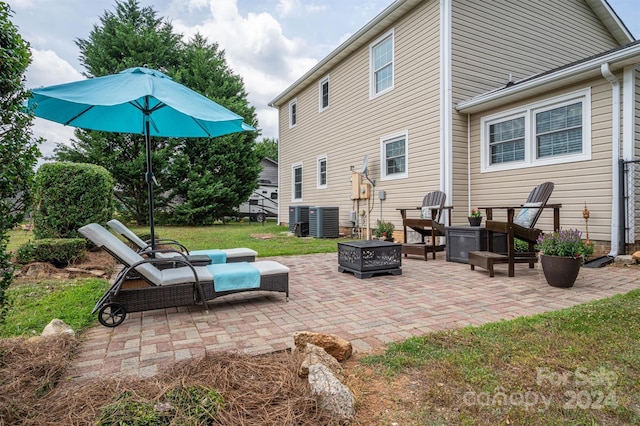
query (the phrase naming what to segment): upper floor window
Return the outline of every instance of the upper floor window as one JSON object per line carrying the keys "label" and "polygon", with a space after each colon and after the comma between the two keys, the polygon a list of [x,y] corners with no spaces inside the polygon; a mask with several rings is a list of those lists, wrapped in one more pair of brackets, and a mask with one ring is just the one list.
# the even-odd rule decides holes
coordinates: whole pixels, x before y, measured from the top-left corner
{"label": "upper floor window", "polygon": [[408,160],[407,156],[408,150],[408,132],[399,133],[381,138],[381,180],[403,178],[408,177]]}
{"label": "upper floor window", "polygon": [[319,85],[319,111],[323,111],[325,109],[329,107],[329,78],[328,76],[322,80]]}
{"label": "upper floor window", "polygon": [[303,196],[302,189],[302,165],[303,164],[299,163],[292,166],[292,201],[302,201]]}
{"label": "upper floor window", "polygon": [[293,99],[289,104],[289,128],[292,128],[296,126],[297,122],[297,99]]}
{"label": "upper floor window", "polygon": [[520,108],[481,118],[482,127],[481,142],[481,171],[484,172],[588,160],[591,158],[590,99],[590,89],[580,91],[524,106]]}
{"label": "upper floor window", "polygon": [[327,155],[322,155],[317,158],[317,188],[322,189],[327,188]]}
{"label": "upper floor window", "polygon": [[380,38],[370,45],[370,97],[373,98],[392,89],[394,85],[394,32],[392,30]]}

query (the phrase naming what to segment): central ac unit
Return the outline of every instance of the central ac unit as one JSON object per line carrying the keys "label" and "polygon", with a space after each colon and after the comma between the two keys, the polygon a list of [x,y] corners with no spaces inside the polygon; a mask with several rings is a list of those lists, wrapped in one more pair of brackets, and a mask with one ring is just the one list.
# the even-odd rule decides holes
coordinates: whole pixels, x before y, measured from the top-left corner
{"label": "central ac unit", "polygon": [[289,206],[289,232],[295,232],[295,223],[309,223],[309,206]]}
{"label": "central ac unit", "polygon": [[339,237],[339,207],[321,207],[315,206],[313,207],[309,207],[309,235],[319,238],[335,238]]}

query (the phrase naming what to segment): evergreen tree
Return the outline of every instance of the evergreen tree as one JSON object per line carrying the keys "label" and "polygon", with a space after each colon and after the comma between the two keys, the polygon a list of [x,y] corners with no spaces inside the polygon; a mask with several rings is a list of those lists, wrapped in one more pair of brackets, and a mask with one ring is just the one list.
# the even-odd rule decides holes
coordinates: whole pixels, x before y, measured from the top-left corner
{"label": "evergreen tree", "polygon": [[[181,224],[196,225],[207,224],[231,214],[234,208],[246,201],[255,187],[260,170],[260,158],[253,152],[255,133],[243,132],[211,139],[204,138],[180,140],[174,146],[170,170],[171,194],[173,199],[180,200],[175,206],[172,222]],[[217,44],[210,44],[198,33],[185,47],[183,52],[184,64],[176,73],[176,80],[242,116],[246,123],[256,123],[255,109],[248,104],[247,97],[241,78],[233,74],[226,64],[223,51],[220,51]]]}
{"label": "evergreen tree", "polygon": [[[249,105],[241,78],[233,74],[226,64],[224,54],[216,44],[209,45],[200,34],[186,44],[180,41],[180,35],[174,34],[171,24],[157,16],[152,7],[140,8],[137,0],[116,1],[116,13],[105,12],[86,40],[77,40],[81,53],[80,58],[90,76],[100,76],[117,72],[130,67],[146,65],[162,71],[181,83],[244,117],[245,123],[256,124],[255,109]],[[178,139],[152,138],[153,162],[154,173],[160,186],[155,192],[154,202],[158,211],[158,221],[169,218],[175,223],[192,224],[205,224],[223,216],[249,196],[259,174],[259,161],[253,153],[255,133],[243,133],[211,139]],[[124,215],[142,224],[147,222],[148,213],[144,175],[146,169],[144,137],[140,136],[78,130],[71,146],[58,145],[54,159],[61,161],[87,162],[101,165],[111,173],[116,182],[116,196]]]}

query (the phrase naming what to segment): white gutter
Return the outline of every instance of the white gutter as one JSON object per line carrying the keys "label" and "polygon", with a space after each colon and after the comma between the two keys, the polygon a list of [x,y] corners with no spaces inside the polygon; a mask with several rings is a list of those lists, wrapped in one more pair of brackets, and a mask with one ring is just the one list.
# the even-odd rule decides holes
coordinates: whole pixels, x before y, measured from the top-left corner
{"label": "white gutter", "polygon": [[620,82],[612,73],[608,62],[601,65],[601,73],[612,85],[612,186],[611,228],[611,249],[609,256],[614,257],[618,255],[619,244],[620,238],[618,226],[619,218],[619,204],[615,198],[620,192],[619,177],[620,139],[620,96],[621,92],[620,87]]}

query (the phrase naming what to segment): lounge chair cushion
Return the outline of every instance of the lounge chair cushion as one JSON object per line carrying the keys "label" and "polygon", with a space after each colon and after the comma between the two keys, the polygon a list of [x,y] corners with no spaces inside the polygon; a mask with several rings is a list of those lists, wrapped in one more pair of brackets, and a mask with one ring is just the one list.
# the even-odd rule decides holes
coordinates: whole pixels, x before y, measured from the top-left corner
{"label": "lounge chair cushion", "polygon": [[218,292],[223,291],[230,291],[257,288],[260,288],[260,271],[249,263],[245,262],[237,262],[239,263],[219,264],[208,265],[207,268],[213,276],[214,289]]}
{"label": "lounge chair cushion", "polygon": [[542,206],[543,202],[530,202],[524,204],[518,215],[514,220],[514,223],[521,226],[526,228],[530,228],[532,224],[533,220],[536,216],[540,207]]}
{"label": "lounge chair cushion", "polygon": [[231,259],[239,257],[251,257],[255,258],[258,253],[254,250],[247,248],[233,248],[220,250],[215,249],[207,250],[196,250],[190,251],[190,255],[206,255],[210,257],[212,263],[225,263],[227,259]]}
{"label": "lounge chair cushion", "polygon": [[189,255],[204,255],[210,258],[212,264],[221,264],[226,263],[227,254],[225,251],[216,249],[212,249],[208,250],[199,250],[191,251]]}

